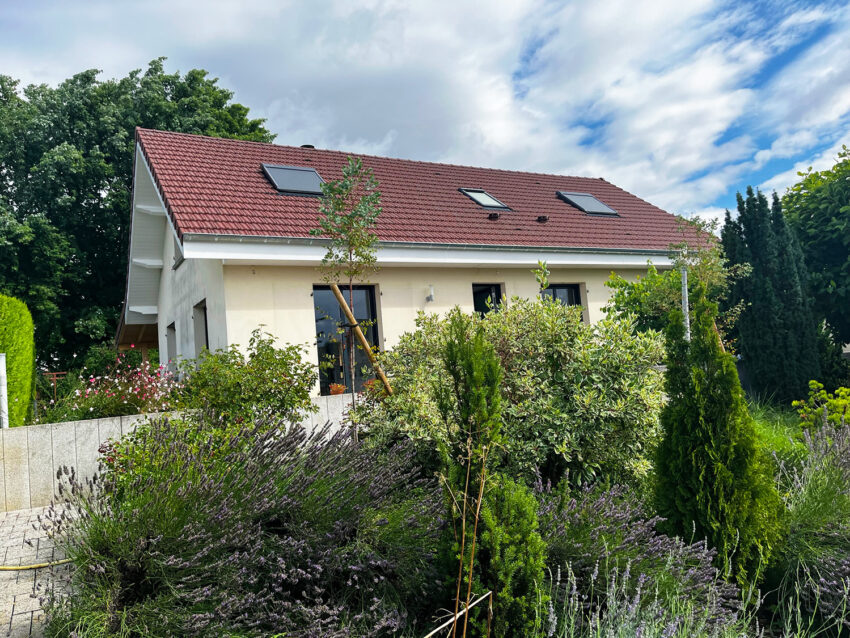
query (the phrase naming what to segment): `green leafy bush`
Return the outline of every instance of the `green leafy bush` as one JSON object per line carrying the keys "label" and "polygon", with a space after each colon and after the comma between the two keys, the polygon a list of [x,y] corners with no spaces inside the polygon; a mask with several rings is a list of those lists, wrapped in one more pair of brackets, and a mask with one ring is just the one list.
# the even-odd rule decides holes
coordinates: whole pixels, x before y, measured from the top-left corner
{"label": "green leafy bush", "polygon": [[34,330],[32,318],[25,304],[14,298],[0,295],[0,352],[6,352],[7,391],[9,415],[9,423],[11,427],[24,425],[32,411],[33,388],[35,365]]}
{"label": "green leafy bush", "polygon": [[816,381],[809,381],[809,397],[803,401],[796,401],[792,404],[797,409],[804,426],[808,428],[817,428],[830,424],[834,426],[840,426],[850,422],[850,388],[846,387],[838,387],[834,393],[827,392],[822,384]]}
{"label": "green leafy bush", "polygon": [[288,344],[277,347],[273,336],[256,329],[252,333],[245,355],[234,345],[227,350],[203,353],[198,361],[186,361],[181,364],[181,371],[186,380],[179,395],[179,407],[210,412],[226,424],[237,425],[259,420],[292,423],[300,421],[304,414],[314,409],[311,394],[315,381],[313,366],[307,362],[304,347]]}
{"label": "green leafy bush", "polygon": [[724,352],[714,325],[716,306],[708,301],[701,289],[693,310],[691,341],[686,341],[682,313],[674,312],[667,330],[668,367],[666,388],[669,400],[662,412],[664,438],[658,452],[656,490],[658,513],[667,520],[666,529],[681,537],[705,538],[717,551],[718,566],[743,585],[755,583],[780,538],[782,506],[773,481],[767,456],[758,448],[753,422],[747,410],[733,358]]}
{"label": "green leafy bush", "polygon": [[[471,329],[480,325],[499,358],[504,373],[502,385],[503,450],[501,467],[508,475],[533,484],[538,469],[555,483],[568,471],[575,480],[603,476],[632,481],[646,477],[660,432],[657,418],[661,404],[661,375],[653,367],[662,360],[662,342],[655,332],[638,333],[631,318],[606,319],[589,326],[583,322],[580,309],[566,307],[550,299],[528,300],[515,298],[499,311],[465,318]],[[415,332],[405,334],[393,351],[381,354],[381,363],[392,379],[394,396],[371,396],[354,411],[354,417],[369,437],[379,443],[406,437],[418,442],[424,467],[436,469],[439,457],[433,452],[448,441],[454,426],[442,420],[438,402],[447,379],[442,367],[440,351],[449,320],[420,313]]]}

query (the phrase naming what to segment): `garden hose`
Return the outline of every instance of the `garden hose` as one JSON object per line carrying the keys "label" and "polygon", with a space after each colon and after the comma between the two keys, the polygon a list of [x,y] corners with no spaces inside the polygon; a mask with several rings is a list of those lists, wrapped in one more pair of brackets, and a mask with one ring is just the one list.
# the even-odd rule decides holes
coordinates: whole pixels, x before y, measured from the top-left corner
{"label": "garden hose", "polygon": [[45,568],[65,564],[71,562],[71,559],[63,559],[57,561],[40,563],[28,565],[14,566],[0,566],[0,571],[19,571]]}

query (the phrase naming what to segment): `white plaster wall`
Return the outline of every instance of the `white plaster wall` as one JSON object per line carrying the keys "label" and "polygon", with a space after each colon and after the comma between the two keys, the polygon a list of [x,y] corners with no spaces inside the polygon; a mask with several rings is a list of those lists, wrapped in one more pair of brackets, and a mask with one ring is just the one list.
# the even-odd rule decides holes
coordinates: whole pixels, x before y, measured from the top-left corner
{"label": "white plaster wall", "polygon": [[166,343],[166,329],[173,321],[176,331],[177,357],[195,358],[193,307],[206,298],[209,348],[213,350],[228,347],[222,264],[221,260],[203,259],[187,259],[173,269],[175,246],[173,234],[166,233],[163,248],[163,266],[159,291],[158,312],[159,346],[160,362],[166,365],[168,358]]}
{"label": "white plaster wall", "polygon": [[[223,272],[226,306],[227,341],[245,347],[253,329],[261,325],[284,342],[307,345],[312,360],[316,363],[314,306],[311,294],[313,286],[322,283],[320,273],[313,267],[273,266],[241,266],[224,265]],[[529,268],[428,268],[398,267],[382,269],[363,284],[376,285],[379,329],[383,349],[393,348],[402,334],[414,328],[416,315],[419,310],[443,314],[455,306],[471,312],[473,308],[472,283],[502,283],[505,296],[534,297],[538,291],[537,283]],[[609,296],[609,289],[604,285],[611,272],[606,269],[552,269],[549,283],[582,283],[583,302],[587,305],[586,318],[593,322],[601,318]],[[645,272],[645,268],[618,272],[631,280],[638,274]],[[425,299],[433,285],[435,301],[426,303]]]}

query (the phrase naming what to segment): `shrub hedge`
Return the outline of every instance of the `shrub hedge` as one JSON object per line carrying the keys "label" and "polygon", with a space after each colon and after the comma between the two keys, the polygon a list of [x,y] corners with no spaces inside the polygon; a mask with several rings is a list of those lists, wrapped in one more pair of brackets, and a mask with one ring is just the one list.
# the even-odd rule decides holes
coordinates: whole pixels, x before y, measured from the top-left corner
{"label": "shrub hedge", "polygon": [[27,422],[32,409],[33,388],[35,365],[34,330],[32,318],[27,307],[23,302],[11,297],[0,295],[0,352],[6,352],[7,384],[10,426],[21,426]]}

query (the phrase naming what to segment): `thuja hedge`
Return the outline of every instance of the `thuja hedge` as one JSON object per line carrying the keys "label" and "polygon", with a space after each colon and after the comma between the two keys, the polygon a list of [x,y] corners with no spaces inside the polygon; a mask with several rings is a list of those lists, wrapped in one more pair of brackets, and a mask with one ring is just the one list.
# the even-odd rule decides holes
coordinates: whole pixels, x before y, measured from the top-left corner
{"label": "thuja hedge", "polygon": [[6,352],[7,384],[10,426],[24,425],[28,419],[32,404],[35,357],[33,320],[25,303],[11,297],[0,295],[0,353]]}

